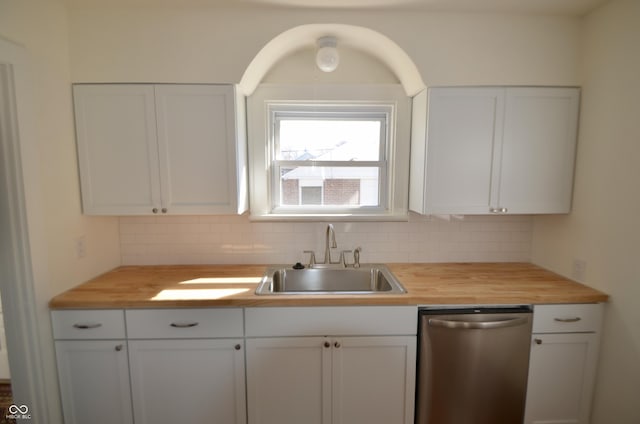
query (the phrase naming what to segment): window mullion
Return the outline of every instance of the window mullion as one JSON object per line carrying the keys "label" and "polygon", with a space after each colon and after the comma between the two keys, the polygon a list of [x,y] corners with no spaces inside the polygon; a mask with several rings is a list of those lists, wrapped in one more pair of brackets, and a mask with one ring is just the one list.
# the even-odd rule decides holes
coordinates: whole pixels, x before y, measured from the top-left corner
{"label": "window mullion", "polygon": [[290,160],[274,160],[273,164],[280,167],[343,167],[347,168],[352,167],[356,168],[367,167],[384,167],[386,161],[383,160],[379,161],[318,161],[304,160],[300,161]]}

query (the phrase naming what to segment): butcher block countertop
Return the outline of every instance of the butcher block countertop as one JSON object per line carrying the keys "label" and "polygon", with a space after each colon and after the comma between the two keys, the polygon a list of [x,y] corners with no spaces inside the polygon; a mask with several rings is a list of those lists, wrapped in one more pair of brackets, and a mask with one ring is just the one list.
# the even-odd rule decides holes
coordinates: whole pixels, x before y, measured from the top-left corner
{"label": "butcher block countertop", "polygon": [[50,302],[50,309],[134,308],[242,306],[289,306],[424,305],[542,304],[563,303],[591,303],[607,301],[608,295],[531,264],[525,263],[457,263],[423,264],[386,264],[408,291],[404,294],[334,295],[255,295],[255,291],[267,265],[187,265],[165,266],[122,266],[95,278],[55,297]]}

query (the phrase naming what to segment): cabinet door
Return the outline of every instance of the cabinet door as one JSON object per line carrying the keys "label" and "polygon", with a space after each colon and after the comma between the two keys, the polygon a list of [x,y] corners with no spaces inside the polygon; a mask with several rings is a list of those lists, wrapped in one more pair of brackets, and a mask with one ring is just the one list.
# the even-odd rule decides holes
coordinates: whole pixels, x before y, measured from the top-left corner
{"label": "cabinet door", "polygon": [[153,85],[106,85],[75,85],[73,89],[77,140],[83,209],[85,214],[151,214],[153,209],[160,207],[160,184]]}
{"label": "cabinet door", "polygon": [[333,424],[365,423],[370,424],[412,424],[414,419],[416,346],[416,337],[392,336],[388,337],[347,337],[333,340],[332,389]]}
{"label": "cabinet door", "polygon": [[135,340],[129,342],[130,349],[131,381],[135,420],[136,424],[169,424],[246,423],[244,356],[242,339],[198,340],[182,340]]}
{"label": "cabinet door", "polygon": [[426,213],[461,214],[488,214],[490,210],[490,197],[497,197],[497,188],[492,182],[493,174],[499,171],[499,149],[494,149],[494,140],[500,141],[502,137],[502,125],[504,102],[504,90],[499,88],[436,88],[429,91],[426,167],[426,196],[425,201]]}
{"label": "cabinet door", "polygon": [[237,213],[235,126],[234,89],[229,85],[159,85],[155,87],[162,194],[162,207],[172,214],[189,213],[197,214],[212,213]]}
{"label": "cabinet door", "polygon": [[500,178],[500,191],[499,198],[494,206],[508,209],[508,213],[568,213],[570,209],[578,118],[579,92],[578,88],[508,88],[506,92],[505,117]]}
{"label": "cabinet door", "polygon": [[60,388],[65,424],[111,424],[115,422],[126,424],[133,423],[130,386],[126,344],[125,340],[99,341],[92,341],[85,340],[81,341],[55,341]]}
{"label": "cabinet door", "polygon": [[291,337],[287,338],[247,339],[247,387],[249,424],[282,424],[286,423],[327,424],[331,423],[331,344],[329,339],[318,337]]}
{"label": "cabinet door", "polygon": [[565,334],[534,334],[530,359],[529,375],[524,424],[588,424],[594,382],[597,352],[598,335],[593,333],[567,333]]}

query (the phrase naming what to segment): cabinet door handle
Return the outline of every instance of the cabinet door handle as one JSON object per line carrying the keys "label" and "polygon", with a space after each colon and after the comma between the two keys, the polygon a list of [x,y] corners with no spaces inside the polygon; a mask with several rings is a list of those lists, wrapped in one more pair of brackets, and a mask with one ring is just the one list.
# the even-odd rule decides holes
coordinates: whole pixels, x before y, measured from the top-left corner
{"label": "cabinet door handle", "polygon": [[571,323],[580,321],[582,319],[579,317],[574,317],[572,318],[554,318],[554,321],[558,322],[567,323]]}
{"label": "cabinet door handle", "polygon": [[168,212],[167,208],[162,208],[161,211],[164,215],[165,214]]}
{"label": "cabinet door handle", "polygon": [[536,338],[535,337],[534,342],[538,345],[542,344],[542,339]]}
{"label": "cabinet door handle", "polygon": [[334,344],[335,349],[336,348],[340,348],[341,346],[340,342],[336,341]]}
{"label": "cabinet door handle", "polygon": [[124,345],[120,344],[115,347],[115,351],[119,352],[122,351],[123,347],[123,346]]}
{"label": "cabinet door handle", "polygon": [[152,211],[155,215],[156,214],[158,213],[158,208],[153,208]]}
{"label": "cabinet door handle", "polygon": [[501,207],[497,208],[490,208],[490,212],[493,213],[507,213],[508,211],[508,209],[504,207]]}
{"label": "cabinet door handle", "polygon": [[324,347],[327,348],[328,348],[332,345],[327,341],[324,342]]}
{"label": "cabinet door handle", "polygon": [[236,344],[234,347],[235,350],[241,350],[241,346],[240,344]]}
{"label": "cabinet door handle", "polygon": [[197,326],[200,323],[196,322],[188,322],[184,323],[174,322],[175,323],[171,323],[170,326],[176,328],[189,328]]}
{"label": "cabinet door handle", "polygon": [[88,323],[84,324],[80,323],[75,323],[77,324],[73,324],[73,326],[74,328],[83,330],[86,329],[93,329],[101,327],[103,325],[100,323]]}

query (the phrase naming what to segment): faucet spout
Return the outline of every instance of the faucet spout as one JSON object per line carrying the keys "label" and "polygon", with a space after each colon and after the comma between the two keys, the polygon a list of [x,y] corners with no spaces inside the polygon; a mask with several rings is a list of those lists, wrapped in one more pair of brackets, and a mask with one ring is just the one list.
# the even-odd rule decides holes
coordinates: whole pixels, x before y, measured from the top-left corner
{"label": "faucet spout", "polygon": [[331,260],[330,249],[333,248],[337,248],[337,245],[335,235],[335,230],[332,224],[328,224],[326,231],[325,249],[324,264],[332,264]]}

